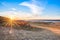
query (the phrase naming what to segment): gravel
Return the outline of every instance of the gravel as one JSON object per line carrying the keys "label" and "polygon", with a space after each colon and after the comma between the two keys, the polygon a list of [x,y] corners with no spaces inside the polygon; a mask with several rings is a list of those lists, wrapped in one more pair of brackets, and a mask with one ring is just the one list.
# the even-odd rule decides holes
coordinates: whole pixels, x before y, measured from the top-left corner
{"label": "gravel", "polygon": [[0,40],[60,40],[60,36],[59,36],[56,34],[55,34],[52,32],[48,30],[44,29],[45,30],[41,29],[41,31],[32,31],[22,30],[24,29],[19,30],[12,28],[10,31],[10,28],[6,27],[0,27]]}

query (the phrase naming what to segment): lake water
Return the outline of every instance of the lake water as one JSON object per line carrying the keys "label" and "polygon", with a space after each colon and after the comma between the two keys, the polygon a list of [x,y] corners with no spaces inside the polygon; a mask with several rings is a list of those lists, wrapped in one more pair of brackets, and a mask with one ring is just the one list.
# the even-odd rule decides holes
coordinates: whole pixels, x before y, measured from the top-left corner
{"label": "lake water", "polygon": [[39,22],[60,22],[60,20],[42,20]]}

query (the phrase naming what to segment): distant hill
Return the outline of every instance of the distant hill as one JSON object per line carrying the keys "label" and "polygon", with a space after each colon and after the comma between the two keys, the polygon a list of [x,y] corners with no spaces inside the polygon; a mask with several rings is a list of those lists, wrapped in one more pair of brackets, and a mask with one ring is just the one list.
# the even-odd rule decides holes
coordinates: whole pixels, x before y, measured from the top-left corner
{"label": "distant hill", "polygon": [[0,22],[9,20],[9,18],[0,16]]}
{"label": "distant hill", "polygon": [[9,18],[4,17],[0,16],[0,26],[4,24],[3,23],[7,22],[9,19]]}

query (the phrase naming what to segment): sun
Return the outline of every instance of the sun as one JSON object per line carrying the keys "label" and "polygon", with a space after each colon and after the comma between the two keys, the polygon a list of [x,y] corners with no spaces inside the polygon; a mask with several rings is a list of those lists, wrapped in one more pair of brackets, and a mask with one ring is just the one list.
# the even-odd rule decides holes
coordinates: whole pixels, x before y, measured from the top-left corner
{"label": "sun", "polygon": [[8,18],[12,19],[10,20],[14,20],[14,17],[12,16]]}
{"label": "sun", "polygon": [[13,16],[9,16],[7,17],[11,20],[9,20],[10,28],[11,28],[9,32],[11,35],[13,33],[13,29],[12,31],[13,26],[14,22],[13,24],[15,17]]}
{"label": "sun", "polygon": [[15,16],[9,15],[11,16],[7,16],[10,20],[14,20],[15,18]]}

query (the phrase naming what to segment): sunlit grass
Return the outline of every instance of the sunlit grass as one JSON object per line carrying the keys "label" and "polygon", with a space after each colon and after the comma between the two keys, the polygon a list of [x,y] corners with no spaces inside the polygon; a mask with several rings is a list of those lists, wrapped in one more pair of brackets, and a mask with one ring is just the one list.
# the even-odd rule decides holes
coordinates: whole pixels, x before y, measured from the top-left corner
{"label": "sunlit grass", "polygon": [[15,20],[14,17],[10,16],[12,17],[7,17],[10,19],[7,19],[5,23],[3,22],[4,23],[4,27],[9,27],[9,31],[10,29],[9,33],[11,34],[13,32],[13,28],[14,29],[22,30],[20,29],[26,30],[35,31],[39,29],[40,28],[35,28],[30,25],[29,22],[21,20]]}

